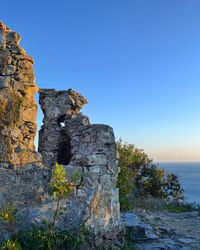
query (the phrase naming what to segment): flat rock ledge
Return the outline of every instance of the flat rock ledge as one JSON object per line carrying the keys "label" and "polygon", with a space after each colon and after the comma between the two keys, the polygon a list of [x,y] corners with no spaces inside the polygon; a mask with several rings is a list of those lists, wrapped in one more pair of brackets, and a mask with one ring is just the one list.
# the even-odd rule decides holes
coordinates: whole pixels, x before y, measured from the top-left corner
{"label": "flat rock ledge", "polygon": [[200,217],[198,212],[179,213],[159,212],[147,212],[143,210],[139,210],[134,213],[130,212],[121,215],[122,221],[128,233],[133,245],[135,250],[196,250],[200,249]]}

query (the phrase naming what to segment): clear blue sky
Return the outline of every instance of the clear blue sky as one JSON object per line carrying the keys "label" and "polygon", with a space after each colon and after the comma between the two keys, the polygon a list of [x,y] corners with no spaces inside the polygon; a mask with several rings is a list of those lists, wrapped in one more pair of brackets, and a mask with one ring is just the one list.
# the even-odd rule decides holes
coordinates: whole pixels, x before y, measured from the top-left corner
{"label": "clear blue sky", "polygon": [[[117,138],[121,137],[125,140],[145,150],[156,161],[200,161],[200,0],[78,0],[37,0],[31,1],[19,0],[1,1],[1,20],[14,30],[19,32],[23,38],[21,44],[35,60],[35,67],[36,81],[40,88],[75,89],[87,97],[89,103],[83,110],[90,118],[91,122],[108,124],[113,127]],[[37,123],[41,124],[42,115],[40,110]]]}

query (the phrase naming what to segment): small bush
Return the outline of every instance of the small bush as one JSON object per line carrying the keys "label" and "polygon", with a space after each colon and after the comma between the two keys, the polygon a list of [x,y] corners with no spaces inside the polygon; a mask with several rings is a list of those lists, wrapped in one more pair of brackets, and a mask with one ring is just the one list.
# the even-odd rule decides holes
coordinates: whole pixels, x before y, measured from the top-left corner
{"label": "small bush", "polygon": [[184,199],[184,191],[181,187],[180,183],[176,175],[172,174],[167,175],[165,171],[157,165],[153,164],[152,161],[144,151],[136,148],[133,144],[124,143],[120,139],[117,144],[119,159],[120,172],[118,180],[119,193],[120,197],[120,205],[122,210],[129,210],[133,208],[133,202],[136,198],[141,197],[156,197],[168,200],[169,201],[174,201],[178,202]]}
{"label": "small bush", "polygon": [[120,204],[122,210],[128,210],[132,207],[131,201],[133,193],[133,191],[135,187],[134,178],[136,177],[141,166],[145,166],[151,163],[153,161],[141,150],[137,149],[134,145],[126,143],[123,143],[120,139],[117,143],[118,154],[119,156],[119,161],[120,173],[118,179],[119,194]]}
{"label": "small bush", "polygon": [[[10,205],[6,207],[5,208],[0,210],[0,221],[2,221],[7,224],[7,229],[11,234],[13,236],[15,229],[16,218],[16,214],[17,210],[13,207]],[[13,243],[15,242],[9,242],[8,240],[7,245],[10,245],[11,248],[12,243],[14,244],[12,245],[16,245]]]}
{"label": "small bush", "polygon": [[6,242],[5,240],[0,248],[2,250],[22,250],[22,249],[18,241],[16,240],[6,240]]}
{"label": "small bush", "polygon": [[135,250],[134,246],[133,245],[133,241],[132,241],[130,236],[130,232],[126,229],[125,239],[125,243],[123,249],[124,250]]}
{"label": "small bush", "polygon": [[31,250],[51,250],[58,249],[62,250],[69,249],[73,250],[77,249],[78,250],[83,243],[84,239],[85,239],[83,233],[81,232],[75,234],[69,231],[61,231],[57,229],[54,232],[54,234],[51,234],[51,231],[47,228],[36,228],[32,230],[27,232],[20,232],[17,236],[17,241],[18,241],[20,245],[22,250],[28,249]]}

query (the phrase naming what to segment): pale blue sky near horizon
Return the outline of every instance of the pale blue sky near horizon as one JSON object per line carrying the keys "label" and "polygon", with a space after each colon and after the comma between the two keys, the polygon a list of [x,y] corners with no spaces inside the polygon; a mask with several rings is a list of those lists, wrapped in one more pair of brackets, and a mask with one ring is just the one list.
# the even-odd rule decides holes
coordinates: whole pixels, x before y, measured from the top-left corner
{"label": "pale blue sky near horizon", "polygon": [[[116,138],[120,138],[143,149],[157,162],[162,161],[200,161],[200,31],[200,1],[196,0],[123,0],[79,0],[39,1],[12,0],[1,2],[1,12],[0,19],[12,29],[22,34],[21,44],[34,59],[36,81],[39,87],[46,88],[66,89],[72,88],[84,95],[89,100],[83,111],[89,117],[91,122],[108,124],[114,128]],[[39,109],[38,120],[38,126],[42,124],[42,114]]]}

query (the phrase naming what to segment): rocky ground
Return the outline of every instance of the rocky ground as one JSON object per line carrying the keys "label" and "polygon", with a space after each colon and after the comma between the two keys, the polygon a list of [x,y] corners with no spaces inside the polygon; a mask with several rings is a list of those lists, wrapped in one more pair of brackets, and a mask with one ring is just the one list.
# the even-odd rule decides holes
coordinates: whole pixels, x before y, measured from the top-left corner
{"label": "rocky ground", "polygon": [[134,248],[137,250],[200,250],[200,216],[197,211],[180,213],[173,213],[165,211],[152,211],[140,210],[138,209],[132,213],[126,214],[125,222],[128,227],[129,234],[131,239],[134,243]]}

